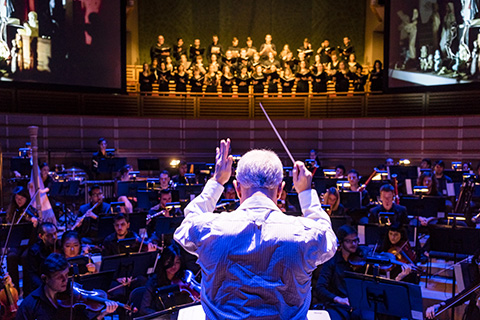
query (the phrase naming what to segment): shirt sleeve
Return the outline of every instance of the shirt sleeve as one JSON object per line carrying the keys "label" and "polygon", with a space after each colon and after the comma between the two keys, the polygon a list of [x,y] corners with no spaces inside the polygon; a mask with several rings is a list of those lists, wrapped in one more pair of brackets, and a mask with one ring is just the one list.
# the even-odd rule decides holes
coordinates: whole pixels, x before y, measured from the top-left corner
{"label": "shirt sleeve", "polygon": [[304,217],[315,221],[313,228],[308,228],[308,233],[312,233],[314,245],[308,247],[306,253],[305,259],[310,265],[313,271],[316,266],[326,262],[334,256],[337,246],[337,240],[332,228],[330,219],[327,213],[322,208],[316,190],[310,189],[299,193],[299,201],[302,211]]}
{"label": "shirt sleeve", "polygon": [[223,191],[223,186],[214,180],[209,180],[206,184],[201,194],[194,199],[184,210],[185,218],[180,226],[175,230],[174,238],[185,250],[195,255],[199,245],[199,241],[196,236],[196,231],[202,228],[203,225],[214,219],[218,215],[213,213],[215,206]]}

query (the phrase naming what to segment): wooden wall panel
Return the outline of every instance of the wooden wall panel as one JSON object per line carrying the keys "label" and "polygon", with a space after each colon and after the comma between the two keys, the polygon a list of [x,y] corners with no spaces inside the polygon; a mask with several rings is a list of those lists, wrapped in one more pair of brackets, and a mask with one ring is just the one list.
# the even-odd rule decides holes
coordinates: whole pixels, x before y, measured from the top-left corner
{"label": "wooden wall panel", "polygon": [[[89,166],[91,153],[96,150],[98,137],[105,137],[112,148],[116,148],[118,156],[127,157],[135,169],[137,157],[158,157],[166,161],[174,157],[180,157],[192,161],[213,161],[214,151],[219,139],[230,137],[232,141],[232,153],[241,154],[252,148],[269,148],[277,152],[286,164],[290,162],[276,136],[265,119],[252,120],[148,118],[130,117],[70,116],[50,116],[10,114],[0,114],[0,139],[4,153],[7,158],[15,155],[20,147],[24,146],[29,139],[27,128],[31,124],[39,126],[39,144],[40,158],[45,161],[49,155],[52,164],[62,163],[67,166],[78,165]],[[459,117],[370,118],[286,120],[274,119],[275,124],[296,159],[306,159],[311,148],[318,149],[324,166],[329,167],[342,162],[348,168],[355,167],[365,174],[369,174],[373,166],[383,163],[385,158],[390,156],[397,160],[406,157],[416,162],[425,157],[446,159],[448,167],[451,160],[467,160],[476,163],[480,160],[478,149],[480,142],[480,116]],[[10,161],[4,161],[7,168]]]}

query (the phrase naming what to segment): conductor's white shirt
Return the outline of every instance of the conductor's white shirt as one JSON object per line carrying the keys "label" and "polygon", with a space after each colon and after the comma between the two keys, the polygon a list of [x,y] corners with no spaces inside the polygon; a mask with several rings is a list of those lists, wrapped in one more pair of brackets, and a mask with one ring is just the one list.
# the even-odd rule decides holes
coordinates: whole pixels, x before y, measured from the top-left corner
{"label": "conductor's white shirt", "polygon": [[189,252],[198,256],[198,262],[202,270],[202,284],[201,297],[202,305],[208,319],[272,319],[305,320],[311,299],[311,272],[319,265],[333,257],[337,246],[336,237],[332,229],[329,217],[322,208],[316,190],[305,190],[298,195],[304,217],[289,216],[280,211],[272,200],[262,195],[254,195],[245,200],[236,211],[217,214],[212,212],[223,191],[223,186],[214,180],[209,180],[201,194],[192,201],[185,209],[185,219],[174,234],[174,239]]}

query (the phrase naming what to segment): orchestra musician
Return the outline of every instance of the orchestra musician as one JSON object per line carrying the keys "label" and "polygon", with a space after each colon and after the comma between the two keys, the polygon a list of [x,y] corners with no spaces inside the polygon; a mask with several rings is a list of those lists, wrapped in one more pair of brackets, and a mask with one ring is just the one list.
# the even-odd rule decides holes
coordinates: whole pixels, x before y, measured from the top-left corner
{"label": "orchestra musician", "polygon": [[23,261],[23,292],[25,297],[27,295],[31,292],[42,285],[41,275],[41,271],[40,269],[43,262],[50,254],[57,251],[57,227],[53,224],[49,222],[44,222],[38,228],[38,239],[26,252],[22,257]]}
{"label": "orchestra musician", "polygon": [[192,286],[184,282],[185,268],[181,255],[180,247],[174,242],[163,251],[156,268],[155,273],[151,276],[146,285],[146,292],[144,293],[139,313],[141,315],[145,315],[160,311],[176,305],[180,305],[199,300],[200,297],[199,288],[193,289]]}
{"label": "orchestra musician", "polygon": [[409,282],[411,283],[418,284],[420,279],[417,273],[411,272],[416,259],[415,253],[409,243],[406,229],[399,222],[395,222],[389,227],[388,232],[385,236],[382,247],[380,248],[380,252],[392,253],[399,262],[404,263],[401,265],[394,265],[393,269],[390,272],[390,278],[399,281]]}
{"label": "orchestra musician", "polygon": [[368,313],[351,307],[347,294],[347,289],[344,277],[346,271],[363,273],[364,269],[355,269],[349,262],[353,256],[361,255],[358,246],[360,241],[356,230],[352,226],[344,225],[338,229],[337,234],[339,243],[339,247],[333,258],[329,260],[322,266],[316,286],[316,293],[319,301],[324,305],[325,309],[330,315],[330,319],[335,320],[363,319],[374,318]]}
{"label": "orchestra musician", "polygon": [[[138,234],[130,230],[130,225],[129,218],[128,214],[119,213],[113,216],[113,224],[115,232],[106,237],[103,242],[102,256],[108,256],[120,254],[125,253],[135,253],[139,251],[142,241]],[[144,251],[156,251],[157,249],[156,244],[147,241],[143,247]],[[135,239],[135,242],[129,246],[123,245],[117,241],[124,239]]]}
{"label": "orchestra musician", "polygon": [[167,208],[167,203],[172,202],[172,192],[170,189],[160,190],[159,197],[159,203],[150,209],[148,213],[150,215],[154,215],[162,211],[164,211],[158,216],[156,216],[152,219],[147,221],[147,225],[146,227],[149,237],[155,232],[157,219],[162,218],[168,218],[181,215],[181,212],[174,208]]}
{"label": "orchestra musician", "polygon": [[104,197],[102,187],[96,184],[91,186],[89,191],[90,201],[89,203],[85,204],[80,207],[77,219],[73,229],[79,233],[82,238],[82,241],[86,243],[98,242],[98,220],[99,216],[107,214],[110,210],[110,204],[103,201]]}
{"label": "orchestra musician", "polygon": [[[185,209],[185,218],[174,234],[174,238],[187,251],[198,256],[198,262],[202,269],[202,305],[208,319],[231,318],[250,319],[260,314],[263,318],[297,320],[306,318],[311,298],[311,272],[319,265],[330,259],[334,254],[336,246],[336,238],[327,214],[322,210],[316,191],[311,189],[312,176],[302,162],[296,161],[293,171],[293,183],[299,195],[299,200],[304,217],[295,217],[286,215],[275,205],[283,187],[283,165],[275,152],[264,150],[252,150],[243,155],[238,163],[235,184],[241,205],[236,211],[219,214],[212,213],[223,190],[223,186],[229,179],[232,171],[233,157],[229,155],[230,139],[222,140],[216,151],[215,175],[207,183],[201,194],[192,201]],[[247,296],[249,303],[244,303]]]}
{"label": "orchestra musician", "polygon": [[99,179],[98,168],[100,160],[105,159],[112,158],[114,154],[107,152],[107,142],[105,138],[99,138],[98,143],[97,141],[98,146],[98,150],[92,155],[92,171]]}
{"label": "orchestra musician", "polygon": [[437,180],[438,186],[438,191],[443,195],[447,195],[447,184],[449,183],[453,183],[452,179],[444,174],[445,164],[443,160],[439,160],[435,162],[434,169],[435,176]]}
{"label": "orchestra musician", "polygon": [[407,211],[405,207],[394,203],[395,191],[393,186],[389,184],[384,184],[380,189],[380,202],[382,203],[371,209],[368,218],[368,223],[384,223],[379,221],[380,217],[380,213],[385,212],[393,213],[393,216],[389,216],[389,221],[392,225],[396,222],[403,224],[408,224],[409,222]]}
{"label": "orchestra musician", "polygon": [[[83,256],[81,240],[77,232],[70,230],[63,233],[61,240],[61,253],[67,260],[71,258],[75,258],[81,256]],[[94,273],[97,271],[94,263],[90,261],[85,265],[79,265],[79,274]],[[88,251],[88,245],[87,248]]]}
{"label": "orchestra musician", "polygon": [[[68,285],[68,275],[70,266],[66,259],[61,254],[55,253],[51,253],[43,262],[39,271],[41,279],[41,285],[34,291],[24,299],[19,308],[16,317],[17,320],[29,320],[36,319],[49,320],[70,319],[70,309],[59,306],[57,299],[59,294],[67,291]],[[112,301],[107,301],[105,308],[98,313],[95,313],[86,309],[74,312],[74,320],[92,319],[103,319],[105,315],[112,313],[116,310],[117,304]]]}
{"label": "orchestra musician", "polygon": [[172,184],[170,176],[168,171],[166,170],[165,170],[160,173],[159,178],[160,190],[163,190],[168,189],[172,187]]}
{"label": "orchestra musician", "polygon": [[330,205],[330,209],[326,212],[331,216],[345,216],[345,210],[344,206],[340,203],[340,195],[338,189],[334,187],[330,187],[326,192],[324,195],[323,199],[323,203],[327,205]]}
{"label": "orchestra musician", "polygon": [[360,178],[359,173],[355,169],[351,169],[348,173],[347,177],[348,181],[350,184],[350,190],[353,191],[357,191],[361,192],[361,198],[362,206],[367,207],[370,202],[370,197],[366,189],[364,188],[360,189]]}
{"label": "orchestra musician", "polygon": [[338,164],[335,168],[335,173],[336,171],[335,178],[336,179],[341,179],[345,178],[346,170],[345,166],[341,164]]}

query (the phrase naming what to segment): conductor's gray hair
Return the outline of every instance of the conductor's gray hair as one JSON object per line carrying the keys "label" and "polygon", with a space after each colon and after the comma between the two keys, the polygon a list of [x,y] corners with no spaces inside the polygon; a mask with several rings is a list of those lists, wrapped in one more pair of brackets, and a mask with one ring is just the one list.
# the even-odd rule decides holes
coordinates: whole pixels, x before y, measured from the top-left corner
{"label": "conductor's gray hair", "polygon": [[242,156],[237,165],[237,181],[245,188],[258,188],[275,189],[282,183],[283,177],[283,166],[279,158],[273,151],[267,150],[251,150]]}

